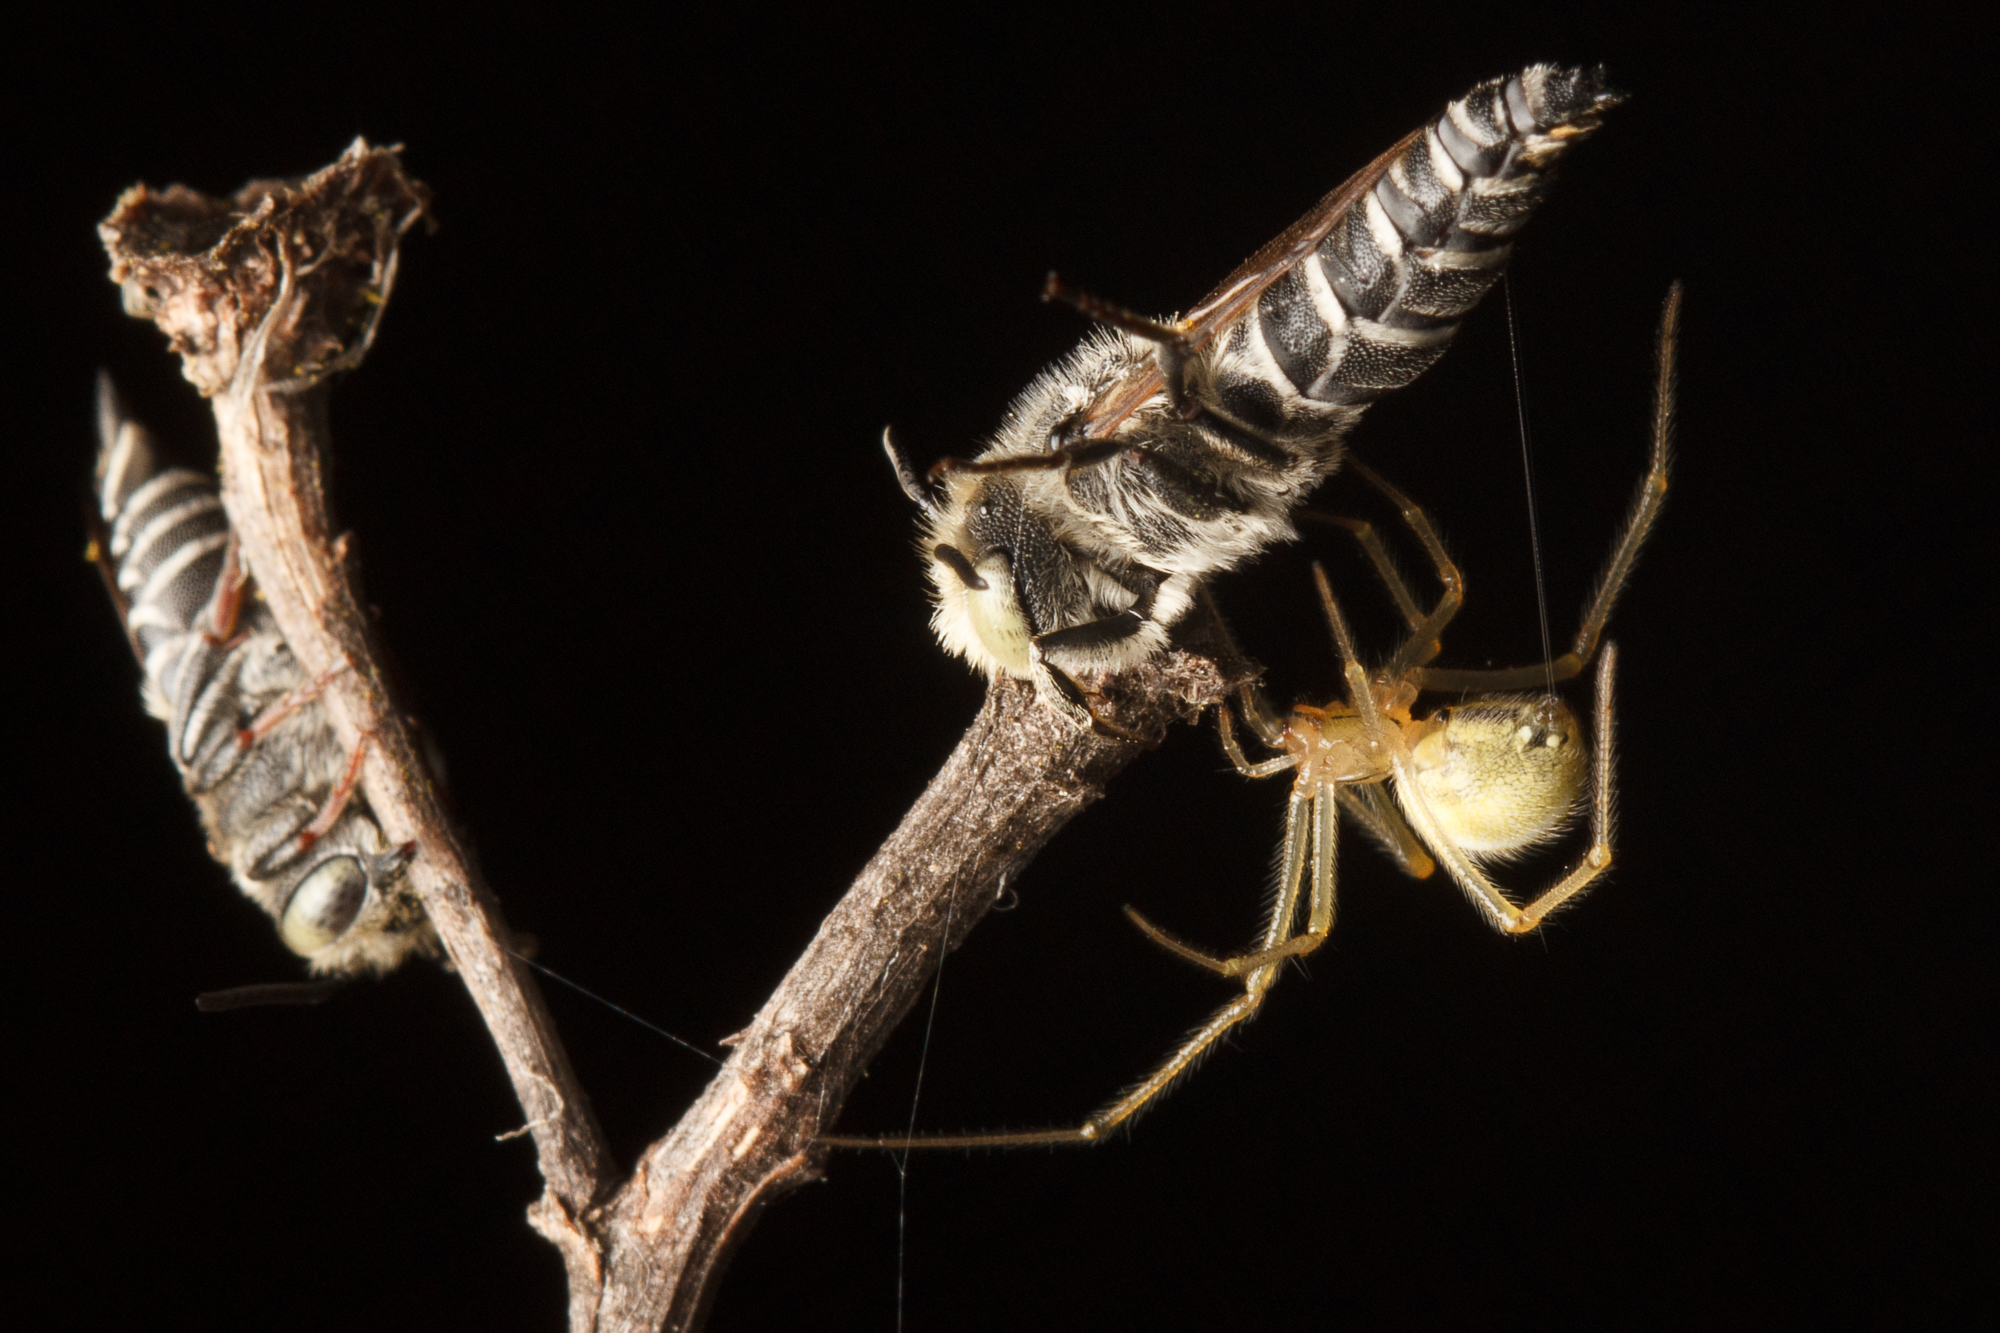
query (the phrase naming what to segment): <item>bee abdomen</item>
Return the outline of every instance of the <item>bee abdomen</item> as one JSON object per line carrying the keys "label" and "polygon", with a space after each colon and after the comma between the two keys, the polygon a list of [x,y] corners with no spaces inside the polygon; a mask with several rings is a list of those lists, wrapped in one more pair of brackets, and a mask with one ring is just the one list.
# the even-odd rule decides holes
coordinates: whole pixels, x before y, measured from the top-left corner
{"label": "bee abdomen", "polygon": [[236,735],[256,707],[292,687],[297,671],[280,669],[281,678],[246,693],[243,672],[250,658],[288,657],[261,606],[246,607],[231,644],[223,644],[208,621],[226,561],[230,530],[214,479],[190,468],[159,467],[149,435],[136,423],[117,418],[115,407],[109,407],[98,471],[100,512],[108,528],[107,552],[131,637],[141,661],[147,708],[169,725],[169,750],[193,795],[209,790],[235,770],[243,757]]}
{"label": "bee abdomen", "polygon": [[389,848],[365,800],[343,782],[350,758],[266,606],[251,597],[231,607],[219,597],[229,561],[230,526],[213,477],[187,468],[162,468],[144,428],[125,418],[107,381],[100,385],[99,506],[106,529],[103,550],[142,669],[147,709],[167,724],[170,754],[208,832],[211,854],[230,868],[240,890],[273,917],[286,944],[323,972],[386,971],[412,952],[429,952],[434,938],[417,902],[396,880],[407,856]]}
{"label": "bee abdomen", "polygon": [[1604,88],[1602,69],[1537,65],[1511,77],[1484,83],[1456,102],[1412,140],[1370,189],[1335,218],[1317,248],[1267,289],[1222,358],[1244,362],[1235,378],[1268,379],[1302,413],[1324,406],[1358,406],[1413,381],[1443,354],[1459,324],[1503,273],[1514,235],[1540,205],[1552,165],[1570,144],[1589,134],[1621,96]]}
{"label": "bee abdomen", "polygon": [[214,482],[189,468],[159,468],[149,436],[137,423],[122,419],[109,396],[101,407],[102,447],[97,472],[101,518],[108,527],[107,551],[119,593],[125,603],[127,627],[145,670],[150,703],[158,713],[182,692],[179,678],[187,637],[211,598],[223,566],[230,531]]}

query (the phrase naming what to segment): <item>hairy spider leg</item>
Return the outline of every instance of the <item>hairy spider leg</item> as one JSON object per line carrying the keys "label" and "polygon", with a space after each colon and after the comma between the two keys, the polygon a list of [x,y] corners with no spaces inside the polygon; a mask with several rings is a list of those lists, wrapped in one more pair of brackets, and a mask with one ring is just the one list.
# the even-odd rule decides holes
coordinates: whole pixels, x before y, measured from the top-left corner
{"label": "hairy spider leg", "polygon": [[[1429,878],[1436,864],[1404,821],[1383,786],[1337,784],[1333,797],[1405,874],[1418,879]],[[1380,541],[1367,521],[1314,512],[1310,517],[1342,527],[1356,536],[1391,589],[1408,625],[1414,628],[1423,619],[1409,590],[1393,568]],[[1268,698],[1252,681],[1235,692],[1245,720],[1263,743],[1274,749],[1282,749],[1287,720],[1270,705]],[[1215,710],[1222,747],[1239,773],[1252,778],[1269,777],[1297,765],[1298,757],[1289,755],[1259,762],[1248,760],[1237,739],[1228,707]],[[1219,635],[1230,645],[1230,651],[1242,657],[1205,587],[1201,591]]]}
{"label": "hairy spider leg", "polygon": [[[1452,560],[1424,510],[1367,465],[1355,460],[1354,469],[1396,505],[1403,519],[1430,558],[1443,589],[1438,602],[1424,618],[1412,626],[1402,646],[1378,674],[1378,679],[1400,686],[1412,668],[1432,661],[1442,649],[1442,633],[1463,606],[1464,584],[1462,573]],[[1398,593],[1400,578],[1391,569],[1383,573],[1399,603],[1410,598],[1406,589]],[[1315,564],[1315,578],[1324,602],[1330,602],[1330,593],[1323,574]]]}
{"label": "hairy spider leg", "polygon": [[[1246,764],[1223,709],[1219,711],[1226,749],[1239,771],[1250,777],[1270,776],[1292,766],[1302,770],[1289,803],[1283,847],[1279,904],[1259,950],[1221,959],[1194,949],[1153,925],[1128,904],[1125,913],[1143,933],[1179,958],[1227,977],[1249,975],[1317,949],[1329,934],[1334,920],[1339,792],[1350,779],[1323,771],[1313,759],[1318,752],[1318,725],[1312,718],[1331,716],[1323,710],[1296,709],[1292,726],[1298,737],[1283,760]],[[1349,715],[1359,718],[1370,767],[1379,765],[1376,781],[1390,771],[1391,755],[1401,749],[1385,732],[1383,722],[1394,722],[1377,705],[1342,612],[1320,565],[1313,565],[1315,579],[1349,686]],[[1312,846],[1312,886],[1307,930],[1292,934],[1308,840]]]}
{"label": "hairy spider leg", "polygon": [[[1141,1081],[1075,1128],[1040,1131],[1010,1131],[970,1134],[855,1136],[821,1135],[816,1142],[831,1147],[885,1150],[1085,1145],[1103,1141],[1111,1131],[1133,1119],[1191,1069],[1229,1031],[1258,1013],[1285,957],[1317,947],[1330,930],[1333,913],[1332,857],[1315,857],[1315,875],[1307,934],[1292,935],[1306,859],[1303,837],[1286,845],[1280,887],[1263,933],[1265,961],[1242,974],[1243,991],[1194,1031],[1172,1054]],[[1190,961],[1215,968],[1217,961],[1155,935]],[[1330,845],[1338,823],[1330,813],[1316,822]],[[1307,940],[1311,942],[1287,950],[1282,946],[1289,940]],[[1312,806],[1313,799],[1294,798],[1297,805]],[[1323,881],[1318,869],[1322,863],[1329,869]]]}
{"label": "hairy spider leg", "polygon": [[1312,509],[1298,511],[1298,517],[1309,521],[1342,528],[1354,537],[1390,594],[1407,629],[1415,630],[1421,622],[1422,614],[1406,583],[1394,565],[1383,542],[1372,524],[1366,520]]}
{"label": "hairy spider leg", "polygon": [[[1377,683],[1394,683],[1410,673],[1407,662],[1429,662],[1441,649],[1441,634],[1464,604],[1464,576],[1449,556],[1424,510],[1359,459],[1350,459],[1351,466],[1392,501],[1432,561],[1444,590],[1437,604],[1425,613],[1392,561],[1375,527],[1366,520],[1314,510],[1302,511],[1301,517],[1341,528],[1355,538],[1393,600],[1409,634],[1389,666],[1375,674]],[[1267,746],[1280,746],[1285,722],[1253,682],[1237,691],[1246,720]],[[1345,627],[1322,569],[1315,563],[1315,580],[1338,647]],[[1408,701],[1392,697],[1377,701],[1391,710]],[[1243,768],[1239,751],[1231,756]],[[1363,822],[1380,823],[1379,815]]]}
{"label": "hairy spider leg", "polygon": [[1547,665],[1506,669],[1441,669],[1424,667],[1413,676],[1420,689],[1445,691],[1525,689],[1573,678],[1587,667],[1617,600],[1629,579],[1640,551],[1656,523],[1668,492],[1676,411],[1677,346],[1683,289],[1676,281],[1665,300],[1658,333],[1655,393],[1650,435],[1650,461],[1619,537],[1593,594],[1571,650]]}

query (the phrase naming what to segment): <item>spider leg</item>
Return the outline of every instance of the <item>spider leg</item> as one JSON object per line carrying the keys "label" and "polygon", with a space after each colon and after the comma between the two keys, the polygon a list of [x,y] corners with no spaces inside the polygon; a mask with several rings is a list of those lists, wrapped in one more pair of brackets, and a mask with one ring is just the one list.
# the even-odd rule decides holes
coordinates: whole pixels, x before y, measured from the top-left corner
{"label": "spider leg", "polygon": [[1578,676],[1589,663],[1612,611],[1660,514],[1669,487],[1676,408],[1677,344],[1682,289],[1677,282],[1670,290],[1662,314],[1657,347],[1657,371],[1648,468],[1590,602],[1571,650],[1545,666],[1490,670],[1418,669],[1413,677],[1421,688],[1436,690],[1498,690],[1532,688]]}
{"label": "spider leg", "polygon": [[1262,689],[1253,682],[1242,687],[1238,692],[1239,701],[1246,721],[1265,745],[1276,748],[1282,744],[1286,724],[1283,718],[1271,704]]}
{"label": "spider leg", "polygon": [[[1245,720],[1263,743],[1275,749],[1281,747],[1285,726],[1284,718],[1271,704],[1253,678],[1237,688],[1236,694]],[[1243,653],[1206,584],[1196,584],[1196,599],[1209,621],[1210,631],[1224,645],[1225,655],[1250,668],[1255,666]],[[1241,772],[1250,766],[1235,743],[1225,706],[1218,706],[1218,719],[1225,732],[1223,746]]]}
{"label": "spider leg", "polygon": [[1375,702],[1367,672],[1359,662],[1352,636],[1332,591],[1323,566],[1316,562],[1311,566],[1315,582],[1342,664],[1351,706],[1362,722],[1369,747],[1379,756],[1385,749],[1381,713]]}
{"label": "spider leg", "polygon": [[1402,517],[1429,556],[1444,590],[1437,604],[1422,620],[1411,623],[1411,632],[1381,674],[1392,680],[1399,680],[1413,668],[1432,660],[1441,649],[1441,634],[1461,608],[1464,598],[1464,580],[1423,509],[1368,466],[1354,459],[1352,467],[1396,505]]}
{"label": "spider leg", "polygon": [[1385,788],[1378,784],[1364,785],[1341,785],[1335,790],[1339,803],[1364,831],[1405,874],[1418,879],[1428,878],[1435,871],[1436,863],[1395,807]]}
{"label": "spider leg", "polygon": [[[1074,1129],[938,1135],[819,1136],[818,1143],[831,1147],[880,1150],[1086,1145],[1104,1141],[1111,1131],[1134,1118],[1192,1068],[1230,1030],[1254,1016],[1277,977],[1282,959],[1316,949],[1330,931],[1334,914],[1334,856],[1337,845],[1337,804],[1324,796],[1332,789],[1329,783],[1316,796],[1294,797],[1287,826],[1281,886],[1264,930],[1262,950],[1246,957],[1265,960],[1241,971],[1243,992],[1214,1013],[1144,1079]],[[1305,934],[1292,935],[1309,839],[1315,843],[1309,923]],[[1149,933],[1186,959],[1212,965],[1228,961],[1210,959],[1146,926]]]}
{"label": "spider leg", "polygon": [[1244,993],[1215,1013],[1143,1081],[1075,1128],[1040,1131],[1011,1131],[965,1134],[856,1136],[820,1135],[816,1143],[826,1147],[872,1150],[1007,1148],[1038,1146],[1081,1146],[1103,1142],[1114,1128],[1131,1119],[1193,1067],[1207,1050],[1231,1029],[1254,1015],[1260,1007],[1276,968],[1251,976]]}
{"label": "spider leg", "polygon": [[[1222,976],[1236,978],[1316,950],[1330,933],[1335,911],[1334,874],[1337,854],[1338,804],[1332,797],[1337,788],[1331,783],[1321,783],[1311,795],[1294,794],[1289,807],[1281,856],[1280,891],[1259,949],[1231,957],[1211,956],[1174,938],[1127,905],[1124,912],[1143,933],[1178,958]],[[1292,929],[1307,861],[1307,841],[1313,846],[1310,861],[1313,876],[1306,930],[1294,934]]]}
{"label": "spider leg", "polygon": [[1407,628],[1415,631],[1424,617],[1407,584],[1389,557],[1387,550],[1374,526],[1365,520],[1313,510],[1300,510],[1297,517],[1345,529],[1355,538],[1391,595]]}
{"label": "spider leg", "polygon": [[1250,778],[1268,777],[1296,766],[1300,761],[1298,755],[1289,754],[1261,762],[1251,762],[1245,755],[1236,737],[1227,704],[1217,707],[1217,717],[1222,747],[1239,773]]}

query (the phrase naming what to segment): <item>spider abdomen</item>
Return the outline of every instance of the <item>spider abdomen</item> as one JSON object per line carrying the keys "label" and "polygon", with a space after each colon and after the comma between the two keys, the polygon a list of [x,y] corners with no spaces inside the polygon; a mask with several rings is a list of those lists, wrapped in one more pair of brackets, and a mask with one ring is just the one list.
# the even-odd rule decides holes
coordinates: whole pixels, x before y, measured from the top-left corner
{"label": "spider abdomen", "polygon": [[1561,833],[1577,810],[1589,776],[1589,749],[1579,722],[1565,704],[1553,699],[1493,699],[1446,709],[1418,728],[1422,734],[1409,746],[1415,794],[1399,783],[1398,797],[1407,805],[1417,795],[1440,827],[1461,848],[1478,859],[1504,859],[1545,843]]}

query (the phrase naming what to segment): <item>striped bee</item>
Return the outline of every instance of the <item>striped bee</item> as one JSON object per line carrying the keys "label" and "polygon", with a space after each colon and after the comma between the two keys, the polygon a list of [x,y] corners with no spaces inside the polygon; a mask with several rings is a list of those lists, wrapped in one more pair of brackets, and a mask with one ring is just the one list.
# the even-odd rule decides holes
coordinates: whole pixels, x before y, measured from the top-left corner
{"label": "striped bee", "polygon": [[126,417],[108,377],[99,378],[100,447],[95,484],[103,534],[92,546],[143,670],[142,695],[147,711],[167,724],[170,754],[200,815],[212,855],[229,868],[240,890],[273,917],[282,940],[318,974],[339,975],[388,971],[412,953],[434,953],[436,939],[415,895],[399,883],[413,846],[390,847],[356,787],[361,756],[340,746],[319,694],[329,679],[308,680],[266,608],[247,587],[214,477],[185,468],[162,466],[145,428]]}
{"label": "striped bee", "polygon": [[1514,76],[1481,84],[1382,155],[1259,252],[1183,319],[1160,324],[1066,289],[1052,274],[1046,295],[1078,306],[1101,327],[1020,395],[987,448],[972,462],[944,459],[922,480],[885,431],[884,444],[904,489],[923,511],[922,543],[935,593],[934,628],[946,649],[987,673],[1031,679],[1042,697],[1081,722],[1089,718],[1070,675],[1127,668],[1157,652],[1191,604],[1199,581],[1295,536],[1290,511],[1341,462],[1343,440],[1373,399],[1410,383],[1443,354],[1460,322],[1501,275],[1515,234],[1541,203],[1551,165],[1622,97],[1604,87],[1602,69],[1534,65]]}

